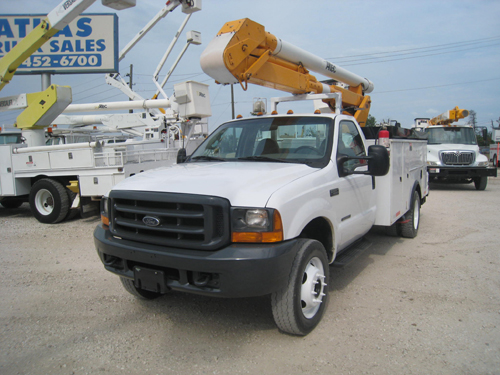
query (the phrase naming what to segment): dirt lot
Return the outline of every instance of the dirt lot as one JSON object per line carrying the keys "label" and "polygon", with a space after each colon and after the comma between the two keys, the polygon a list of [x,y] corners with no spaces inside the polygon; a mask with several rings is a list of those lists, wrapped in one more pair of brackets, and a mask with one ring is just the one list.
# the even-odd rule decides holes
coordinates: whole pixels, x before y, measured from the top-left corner
{"label": "dirt lot", "polygon": [[332,268],[329,285],[332,298],[324,319],[312,333],[303,338],[282,334],[275,328],[268,298],[225,300],[175,293],[154,301],[137,301],[123,289],[117,277],[105,271],[95,252],[92,233],[98,222],[97,217],[76,220],[56,225],[41,225],[31,215],[27,204],[16,210],[0,209],[0,261],[3,267],[0,277],[0,374],[296,374],[309,373],[362,374],[500,374],[500,178],[490,180],[486,191],[477,192],[472,185],[432,186],[430,197],[421,212],[421,225],[418,237],[412,240],[387,237],[379,230],[374,230],[367,236],[374,244],[351,265],[344,269]]}

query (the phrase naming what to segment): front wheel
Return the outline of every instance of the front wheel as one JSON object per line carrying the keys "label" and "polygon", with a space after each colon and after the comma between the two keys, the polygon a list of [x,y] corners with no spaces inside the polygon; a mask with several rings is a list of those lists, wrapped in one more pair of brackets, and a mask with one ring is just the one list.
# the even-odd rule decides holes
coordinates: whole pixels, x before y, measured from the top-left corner
{"label": "front wheel", "polygon": [[69,209],[69,202],[68,195],[64,186],[57,181],[46,178],[38,181],[31,188],[29,199],[30,207],[33,214],[38,221],[48,224],[55,224],[65,219]]}
{"label": "front wheel", "polygon": [[416,237],[418,232],[420,219],[420,197],[418,192],[414,191],[412,196],[412,200],[410,210],[406,213],[405,217],[405,221],[401,225],[401,236],[408,238],[412,238]]}
{"label": "front wheel", "polygon": [[493,165],[496,169],[499,165],[498,164],[497,155],[494,155],[493,160]]}
{"label": "front wheel", "polygon": [[299,249],[294,260],[287,285],[279,291],[273,293],[271,297],[273,316],[276,324],[281,331],[292,334],[304,336],[311,332],[320,322],[328,303],[328,290],[326,282],[329,278],[329,266],[324,247],[320,242],[312,240],[299,240]]}
{"label": "front wheel", "polygon": [[487,185],[487,177],[485,176],[481,176],[483,177],[478,177],[474,179],[474,183],[476,190],[485,190]]}

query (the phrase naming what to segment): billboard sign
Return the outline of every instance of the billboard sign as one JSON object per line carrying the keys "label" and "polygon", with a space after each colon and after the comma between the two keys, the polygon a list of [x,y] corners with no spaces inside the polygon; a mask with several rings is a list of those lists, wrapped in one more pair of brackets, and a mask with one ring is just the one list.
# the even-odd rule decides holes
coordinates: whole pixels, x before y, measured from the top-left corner
{"label": "billboard sign", "polygon": [[[79,16],[42,46],[33,54],[17,69],[16,74],[35,74],[46,73],[57,74],[90,73],[110,73],[118,71],[118,18],[116,14],[84,14]],[[14,46],[45,19],[47,15],[0,15],[0,58],[10,51]]]}

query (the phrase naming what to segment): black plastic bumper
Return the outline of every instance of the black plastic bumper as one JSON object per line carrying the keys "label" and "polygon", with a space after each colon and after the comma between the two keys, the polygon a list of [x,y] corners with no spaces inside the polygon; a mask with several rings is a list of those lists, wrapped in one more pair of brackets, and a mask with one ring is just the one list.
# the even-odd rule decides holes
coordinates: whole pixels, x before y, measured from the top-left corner
{"label": "black plastic bumper", "polygon": [[437,167],[433,166],[428,168],[429,176],[431,178],[436,178],[452,180],[456,180],[469,179],[477,177],[497,177],[497,169],[489,167]]}
{"label": "black plastic bumper", "polygon": [[276,244],[233,244],[216,251],[206,251],[179,249],[146,244],[115,238],[100,224],[94,231],[94,240],[97,251],[106,269],[120,276],[132,279],[138,278],[138,269],[145,269],[147,274],[160,274],[162,279],[158,282],[166,288],[205,295],[224,297],[249,297],[269,294],[281,288],[287,283],[292,264],[297,251],[296,240],[292,240]]}

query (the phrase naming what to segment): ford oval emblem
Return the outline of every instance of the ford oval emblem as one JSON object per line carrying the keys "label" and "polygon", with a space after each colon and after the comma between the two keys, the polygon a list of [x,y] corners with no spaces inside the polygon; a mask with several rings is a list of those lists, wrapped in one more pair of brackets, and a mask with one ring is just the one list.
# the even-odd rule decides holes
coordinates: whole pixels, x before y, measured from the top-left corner
{"label": "ford oval emblem", "polygon": [[156,217],[152,216],[145,216],[142,220],[144,224],[151,227],[155,227],[160,225],[160,219]]}

